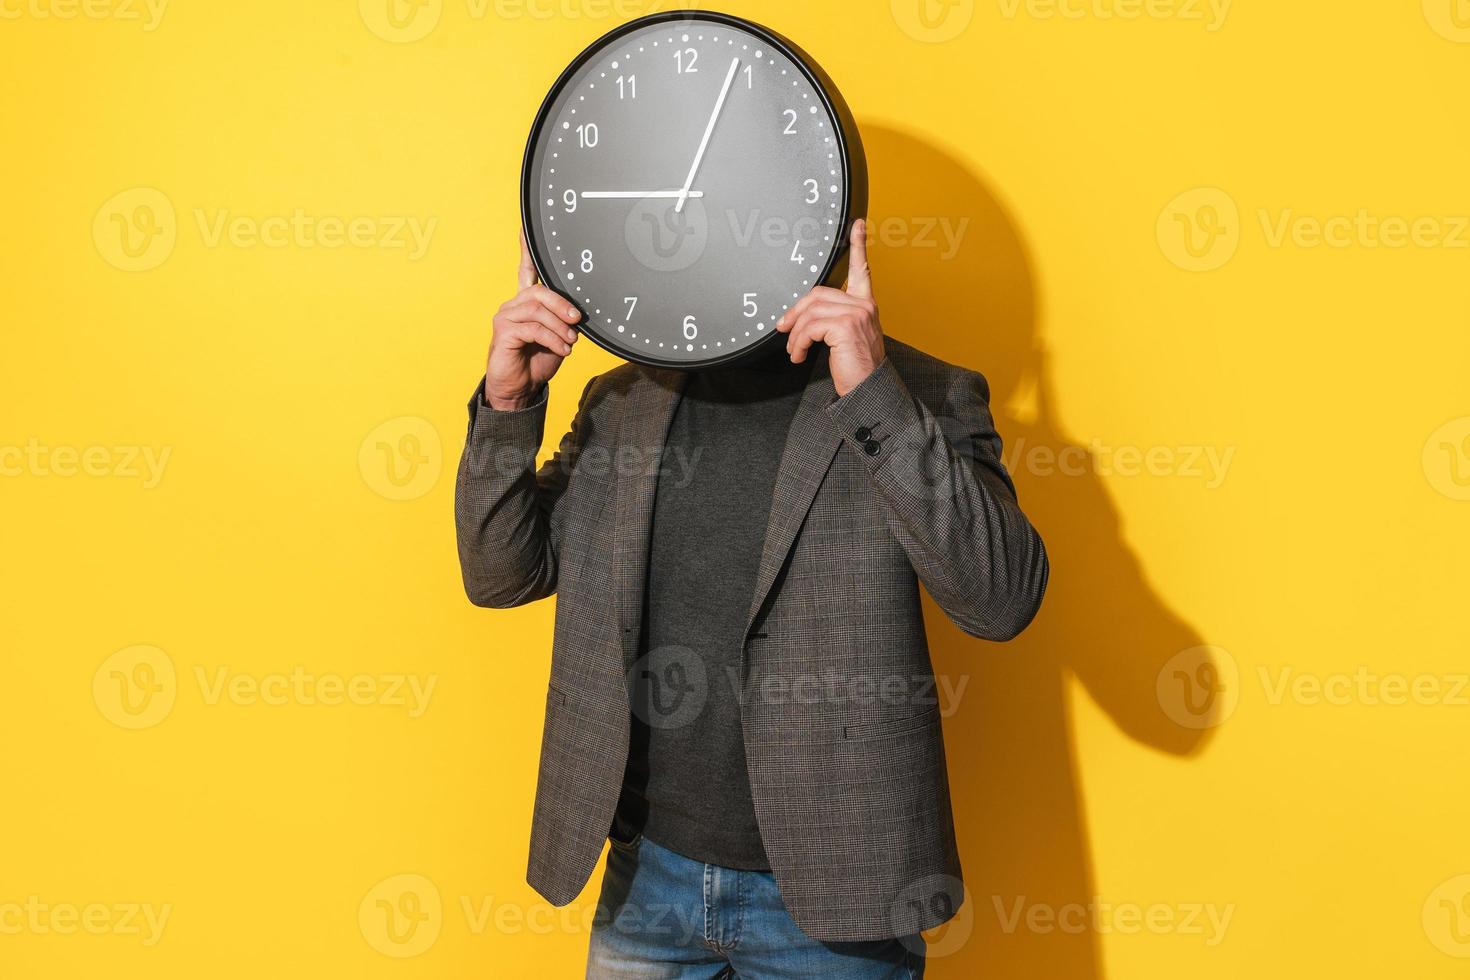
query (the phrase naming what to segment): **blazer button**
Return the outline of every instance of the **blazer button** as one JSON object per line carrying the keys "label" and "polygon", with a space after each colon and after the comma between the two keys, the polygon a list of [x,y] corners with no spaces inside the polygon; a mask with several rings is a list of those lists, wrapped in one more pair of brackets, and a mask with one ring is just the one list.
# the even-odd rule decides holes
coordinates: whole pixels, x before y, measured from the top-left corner
{"label": "blazer button", "polygon": [[855,439],[859,442],[865,443],[871,440],[872,436],[872,431],[866,427],[860,427],[854,434]]}
{"label": "blazer button", "polygon": [[870,456],[877,456],[881,451],[881,446],[878,442],[871,440],[864,442],[864,451]]}

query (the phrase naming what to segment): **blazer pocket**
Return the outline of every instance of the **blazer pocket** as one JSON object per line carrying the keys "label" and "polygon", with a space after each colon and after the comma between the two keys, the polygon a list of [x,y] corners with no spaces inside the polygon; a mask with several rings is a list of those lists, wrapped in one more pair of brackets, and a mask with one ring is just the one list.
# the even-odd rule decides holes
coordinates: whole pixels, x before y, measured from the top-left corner
{"label": "blazer pocket", "polygon": [[934,705],[912,716],[880,722],[845,726],[844,731],[844,739],[859,739],[883,737],[904,734],[926,728],[937,720],[939,713],[939,705]]}
{"label": "blazer pocket", "polygon": [[559,688],[553,685],[548,685],[543,732],[543,751],[554,743],[561,747],[565,745],[569,732],[569,710],[565,693]]}

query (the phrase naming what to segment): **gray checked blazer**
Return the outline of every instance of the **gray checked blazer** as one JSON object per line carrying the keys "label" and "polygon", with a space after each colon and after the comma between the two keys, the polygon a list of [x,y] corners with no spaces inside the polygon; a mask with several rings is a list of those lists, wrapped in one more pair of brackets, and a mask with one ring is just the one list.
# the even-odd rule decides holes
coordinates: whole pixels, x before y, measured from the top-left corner
{"label": "gray checked blazer", "polygon": [[[886,362],[844,397],[837,398],[822,345],[815,345],[812,375],[794,417],[782,457],[747,630],[740,687],[749,776],[762,840],[785,904],[802,930],[821,941],[854,941],[901,936],[936,926],[954,914],[963,898],[941,728],[920,601],[920,583],[958,627],[980,639],[1009,640],[1032,621],[1045,590],[1049,567],[1042,541],[1018,506],[980,376],[886,337]],[[529,884],[558,907],[578,896],[599,859],[620,793],[631,738],[629,677],[638,655],[652,513],[664,440],[687,374],[625,365],[592,380],[557,454],[536,470],[547,400],[513,413],[491,410],[476,391],[455,493],[458,548],[466,593],[477,606],[506,608],[558,595],[528,873]]]}

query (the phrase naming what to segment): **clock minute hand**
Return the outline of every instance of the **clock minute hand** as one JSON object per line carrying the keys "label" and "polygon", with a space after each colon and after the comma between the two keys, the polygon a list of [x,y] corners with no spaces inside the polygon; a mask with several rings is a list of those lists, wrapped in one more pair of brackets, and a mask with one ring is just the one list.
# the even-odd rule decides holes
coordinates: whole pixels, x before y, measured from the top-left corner
{"label": "clock minute hand", "polygon": [[679,196],[675,209],[676,214],[681,212],[686,200],[690,196],[690,188],[707,148],[713,131],[727,97],[739,65],[739,57],[733,59],[722,88],[710,118],[695,158]]}

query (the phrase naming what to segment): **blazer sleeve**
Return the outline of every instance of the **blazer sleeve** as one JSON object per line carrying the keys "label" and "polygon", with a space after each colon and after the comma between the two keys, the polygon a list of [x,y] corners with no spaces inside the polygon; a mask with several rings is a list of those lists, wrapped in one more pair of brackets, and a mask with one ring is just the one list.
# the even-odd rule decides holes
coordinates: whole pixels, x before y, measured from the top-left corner
{"label": "blazer sleeve", "polygon": [[585,389],[570,431],[564,436],[556,453],[538,470],[534,466],[544,433],[548,389],[544,385],[534,404],[517,411],[496,411],[483,400],[483,380],[470,400],[467,439],[456,476],[455,513],[458,552],[466,595],[474,605],[495,608],[518,606],[550,596],[556,591],[558,560],[564,517],[562,502],[577,457],[589,429],[585,413],[593,382]]}
{"label": "blazer sleeve", "polygon": [[843,437],[867,464],[872,486],[882,501],[888,525],[907,554],[915,572],[940,607],[965,633],[990,640],[1007,640],[1019,634],[1037,614],[1050,571],[1043,542],[1018,505],[1013,484],[1001,461],[1001,442],[988,407],[988,387],[981,374],[959,369],[951,382],[938,418],[911,394],[889,358],[867,378],[827,408]]}

